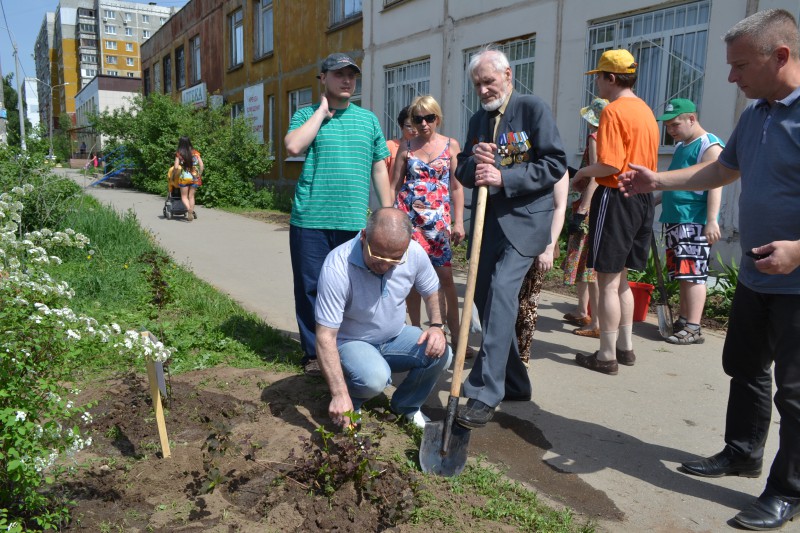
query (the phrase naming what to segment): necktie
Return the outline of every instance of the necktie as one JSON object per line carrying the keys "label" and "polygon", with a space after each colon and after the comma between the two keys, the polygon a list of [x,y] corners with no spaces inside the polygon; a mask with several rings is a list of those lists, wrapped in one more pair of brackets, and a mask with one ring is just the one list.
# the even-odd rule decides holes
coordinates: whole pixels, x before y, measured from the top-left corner
{"label": "necktie", "polygon": [[489,112],[487,142],[493,143],[495,139],[495,132],[498,119],[499,121],[500,112],[496,110]]}

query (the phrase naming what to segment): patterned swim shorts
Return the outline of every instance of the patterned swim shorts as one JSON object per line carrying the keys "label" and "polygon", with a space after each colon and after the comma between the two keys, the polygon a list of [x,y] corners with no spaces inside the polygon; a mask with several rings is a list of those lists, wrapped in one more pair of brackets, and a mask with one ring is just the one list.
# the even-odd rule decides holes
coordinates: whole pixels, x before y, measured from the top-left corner
{"label": "patterned swim shorts", "polygon": [[703,233],[704,225],[693,223],[665,224],[666,266],[668,270],[670,280],[684,280],[702,284],[706,283],[708,275],[708,267],[711,247]]}

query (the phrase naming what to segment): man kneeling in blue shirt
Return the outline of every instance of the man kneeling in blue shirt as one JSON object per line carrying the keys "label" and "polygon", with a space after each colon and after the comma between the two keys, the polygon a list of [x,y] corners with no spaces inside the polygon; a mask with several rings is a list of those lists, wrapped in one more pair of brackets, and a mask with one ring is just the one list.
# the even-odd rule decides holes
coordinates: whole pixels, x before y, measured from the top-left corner
{"label": "man kneeling in blue shirt", "polygon": [[[411,240],[412,228],[405,213],[393,208],[381,208],[372,213],[365,228],[356,237],[331,251],[324,262],[319,279],[315,313],[316,325],[316,349],[321,368],[332,395],[328,413],[335,424],[346,425],[351,421],[343,414],[349,411],[358,412],[365,401],[380,394],[391,381],[392,372],[408,372],[407,376],[397,388],[391,400],[391,410],[422,428],[428,420],[420,411],[420,407],[435,386],[441,373],[449,367],[452,357],[443,330],[438,278],[427,254],[419,244]],[[405,324],[406,305],[404,301],[413,287],[422,295],[431,324],[426,331]]]}

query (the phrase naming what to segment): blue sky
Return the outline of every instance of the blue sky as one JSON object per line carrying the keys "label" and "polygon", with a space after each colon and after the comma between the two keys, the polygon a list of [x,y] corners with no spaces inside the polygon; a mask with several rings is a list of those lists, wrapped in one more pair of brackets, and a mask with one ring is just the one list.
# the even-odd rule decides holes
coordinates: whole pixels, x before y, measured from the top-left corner
{"label": "blue sky", "polygon": [[[58,0],[0,0],[0,64],[3,76],[15,72],[14,60],[11,41],[13,36],[19,50],[20,72],[21,77],[35,77],[35,63],[33,58],[34,44],[46,12],[54,12],[59,4]],[[181,7],[185,4],[187,0],[157,0],[157,5]],[[149,0],[128,0],[137,3],[148,3]]]}

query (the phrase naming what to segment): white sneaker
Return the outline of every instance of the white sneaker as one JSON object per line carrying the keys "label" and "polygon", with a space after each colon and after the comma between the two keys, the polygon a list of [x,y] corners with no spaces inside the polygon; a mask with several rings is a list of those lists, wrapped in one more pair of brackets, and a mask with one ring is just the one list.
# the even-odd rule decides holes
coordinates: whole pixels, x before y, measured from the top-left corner
{"label": "white sneaker", "polygon": [[420,409],[415,412],[404,415],[406,419],[409,423],[412,423],[423,430],[427,422],[430,422],[430,418],[423,414]]}

